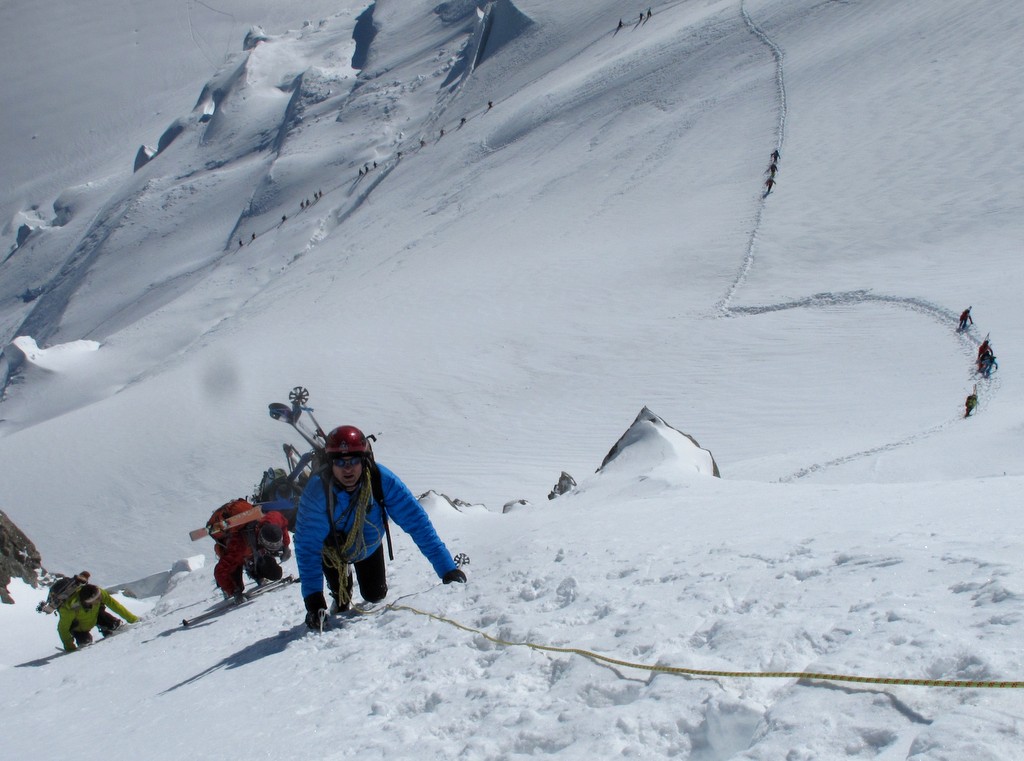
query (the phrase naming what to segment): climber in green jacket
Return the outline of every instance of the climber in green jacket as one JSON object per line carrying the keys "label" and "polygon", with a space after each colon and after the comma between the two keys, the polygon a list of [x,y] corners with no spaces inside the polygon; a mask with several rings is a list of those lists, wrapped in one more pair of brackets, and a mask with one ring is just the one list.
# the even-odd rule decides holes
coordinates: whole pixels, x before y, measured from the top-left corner
{"label": "climber in green jacket", "polygon": [[104,589],[91,584],[86,584],[78,590],[58,608],[58,633],[66,651],[71,652],[94,641],[90,630],[97,626],[104,638],[121,626],[122,622],[108,611],[108,607],[130,624],[138,621],[138,617],[131,613]]}

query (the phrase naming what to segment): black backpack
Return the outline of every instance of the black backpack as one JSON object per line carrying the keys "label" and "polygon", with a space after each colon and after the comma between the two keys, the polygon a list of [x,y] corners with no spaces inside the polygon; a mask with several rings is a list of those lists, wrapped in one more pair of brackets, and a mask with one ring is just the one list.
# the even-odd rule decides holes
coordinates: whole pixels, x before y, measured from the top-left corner
{"label": "black backpack", "polygon": [[289,471],[279,468],[268,468],[263,474],[260,481],[256,484],[251,499],[252,503],[259,505],[266,511],[276,511],[281,513],[287,518],[289,531],[294,531],[299,500],[311,473],[311,467],[315,467],[315,451],[302,456],[292,447],[286,444],[284,448],[289,464]]}
{"label": "black backpack", "polygon": [[77,591],[88,583],[90,576],[89,572],[83,571],[75,576],[58,578],[51,587],[46,600],[37,606],[37,611],[46,614],[54,613]]}

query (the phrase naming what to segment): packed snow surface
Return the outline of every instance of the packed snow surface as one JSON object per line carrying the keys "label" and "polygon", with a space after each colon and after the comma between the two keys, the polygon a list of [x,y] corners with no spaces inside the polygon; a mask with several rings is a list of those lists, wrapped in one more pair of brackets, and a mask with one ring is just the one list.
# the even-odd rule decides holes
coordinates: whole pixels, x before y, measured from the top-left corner
{"label": "packed snow surface", "polygon": [[[143,620],[108,641],[62,656],[53,618],[34,611],[45,591],[12,580],[13,605],[0,605],[0,709],[5,759],[224,758],[422,759],[611,758],[974,761],[1017,759],[1024,747],[1021,403],[1024,86],[1019,67],[1024,7],[1009,0],[970,4],[949,0],[677,0],[635,9],[610,0],[376,0],[35,3],[11,0],[0,11],[5,30],[0,202],[0,508],[34,541],[51,573],[89,571]],[[180,622],[215,605],[212,541],[188,539],[218,504],[250,493],[265,468],[285,466],[281,445],[303,441],[266,411],[298,384],[309,388],[312,416],[326,428],[348,423],[376,436],[376,455],[417,493],[451,552],[469,556],[467,585],[443,585],[399,529],[384,605],[308,633],[297,586],[274,591],[188,629]],[[1001,366],[989,379],[975,372],[977,346],[988,335]],[[577,487],[548,500],[563,472]],[[958,333],[957,316],[970,305],[974,323]],[[965,420],[964,398],[975,390],[980,406]]]}

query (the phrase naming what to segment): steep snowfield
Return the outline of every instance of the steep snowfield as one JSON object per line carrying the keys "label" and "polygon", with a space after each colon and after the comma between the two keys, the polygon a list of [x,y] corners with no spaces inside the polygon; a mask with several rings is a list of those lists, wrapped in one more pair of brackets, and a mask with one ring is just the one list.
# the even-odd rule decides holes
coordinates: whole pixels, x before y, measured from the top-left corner
{"label": "steep snowfield", "polygon": [[[956,689],[753,677],[696,678],[594,662],[576,654],[495,644],[494,639],[589,651],[643,666],[754,673],[802,671],[919,679],[1021,680],[1020,373],[1023,95],[1016,58],[1024,22],[1018,3],[732,0],[662,3],[646,22],[611,0],[492,2],[343,2],[198,5],[152,9],[144,23],[112,2],[41,23],[41,10],[17,1],[1,11],[14,40],[6,95],[25,105],[0,133],[6,180],[0,290],[1,377],[8,380],[0,414],[0,506],[38,545],[51,571],[91,570],[106,585],[155,574],[198,552],[186,536],[222,501],[245,493],[295,436],[265,412],[301,382],[324,427],[350,422],[378,435],[377,455],[425,499],[448,547],[471,557],[467,587],[441,587],[404,535],[390,572],[393,608],[318,637],[305,633],[297,592],[279,591],[192,631],[177,625],[214,599],[211,567],[176,575],[167,594],[142,603],[143,622],[104,645],[53,660],[54,620],[5,607],[0,706],[14,757],[97,757],[110,746],[82,747],[84,727],[151,759],[214,755],[350,758],[508,758],[545,753],[567,757],[1007,759],[1020,754],[1021,690]],[[593,473],[644,406],[713,454],[721,479],[646,432],[614,466]],[[976,346],[989,332],[1002,368],[988,381],[971,372]],[[159,43],[137,46],[146,63],[130,74],[127,42],[162,30]],[[50,164],[23,144],[28,123],[41,123]],[[580,483],[575,494],[545,499],[563,470]],[[774,189],[764,195],[771,150],[781,151]],[[963,398],[977,385],[980,410],[963,421]],[[955,317],[971,304],[976,325],[958,335]],[[131,175],[140,144],[160,151]],[[17,242],[25,219],[39,228]],[[242,48],[253,26],[261,42]]]}
{"label": "steep snowfield", "polygon": [[[758,485],[696,475],[684,458],[651,457],[646,466],[604,471],[581,482],[578,494],[500,515],[480,510],[432,510],[434,521],[452,549],[470,555],[468,586],[441,586],[406,536],[399,533],[391,577],[393,609],[346,622],[322,635],[307,633],[295,591],[273,592],[236,611],[184,630],[179,623],[215,600],[209,569],[181,575],[136,628],[81,653],[40,662],[56,639],[37,615],[32,629],[37,656],[2,674],[7,748],[32,748],[42,736],[48,758],[83,752],[78,733],[53,733],[52,721],[119,738],[123,747],[157,760],[226,753],[229,757],[319,756],[329,758],[511,758],[545,752],[565,757],[801,758],[1013,758],[1020,744],[1020,690],[956,689],[747,677],[694,678],[658,671],[676,669],[746,672],[806,671],[856,677],[997,680],[1022,674],[1017,633],[1021,621],[1019,547],[1020,520],[1010,507],[972,516],[958,507],[980,484],[845,487]],[[980,483],[995,504],[1011,504],[1021,480]],[[596,662],[563,650],[579,649],[641,668]],[[555,652],[498,644],[492,640],[564,649]]]}

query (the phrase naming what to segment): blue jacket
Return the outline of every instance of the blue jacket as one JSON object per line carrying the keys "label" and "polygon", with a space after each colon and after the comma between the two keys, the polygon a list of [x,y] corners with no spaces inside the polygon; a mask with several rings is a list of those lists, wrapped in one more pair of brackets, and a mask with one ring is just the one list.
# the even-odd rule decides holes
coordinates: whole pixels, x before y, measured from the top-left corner
{"label": "blue jacket", "polygon": [[[325,491],[319,475],[313,475],[307,484],[300,499],[294,535],[294,547],[303,597],[323,591],[323,574],[321,556],[324,543],[330,534]],[[430,562],[439,578],[457,567],[447,548],[438,536],[425,511],[405,484],[387,468],[377,465],[381,476],[381,483],[387,515],[412,537],[419,550]],[[365,555],[351,559],[355,562],[370,556],[380,546],[385,534],[381,507],[374,498],[368,509],[363,531],[366,548]],[[347,532],[354,523],[355,511],[349,509],[350,495],[332,480],[335,502],[333,520],[338,532]]]}

